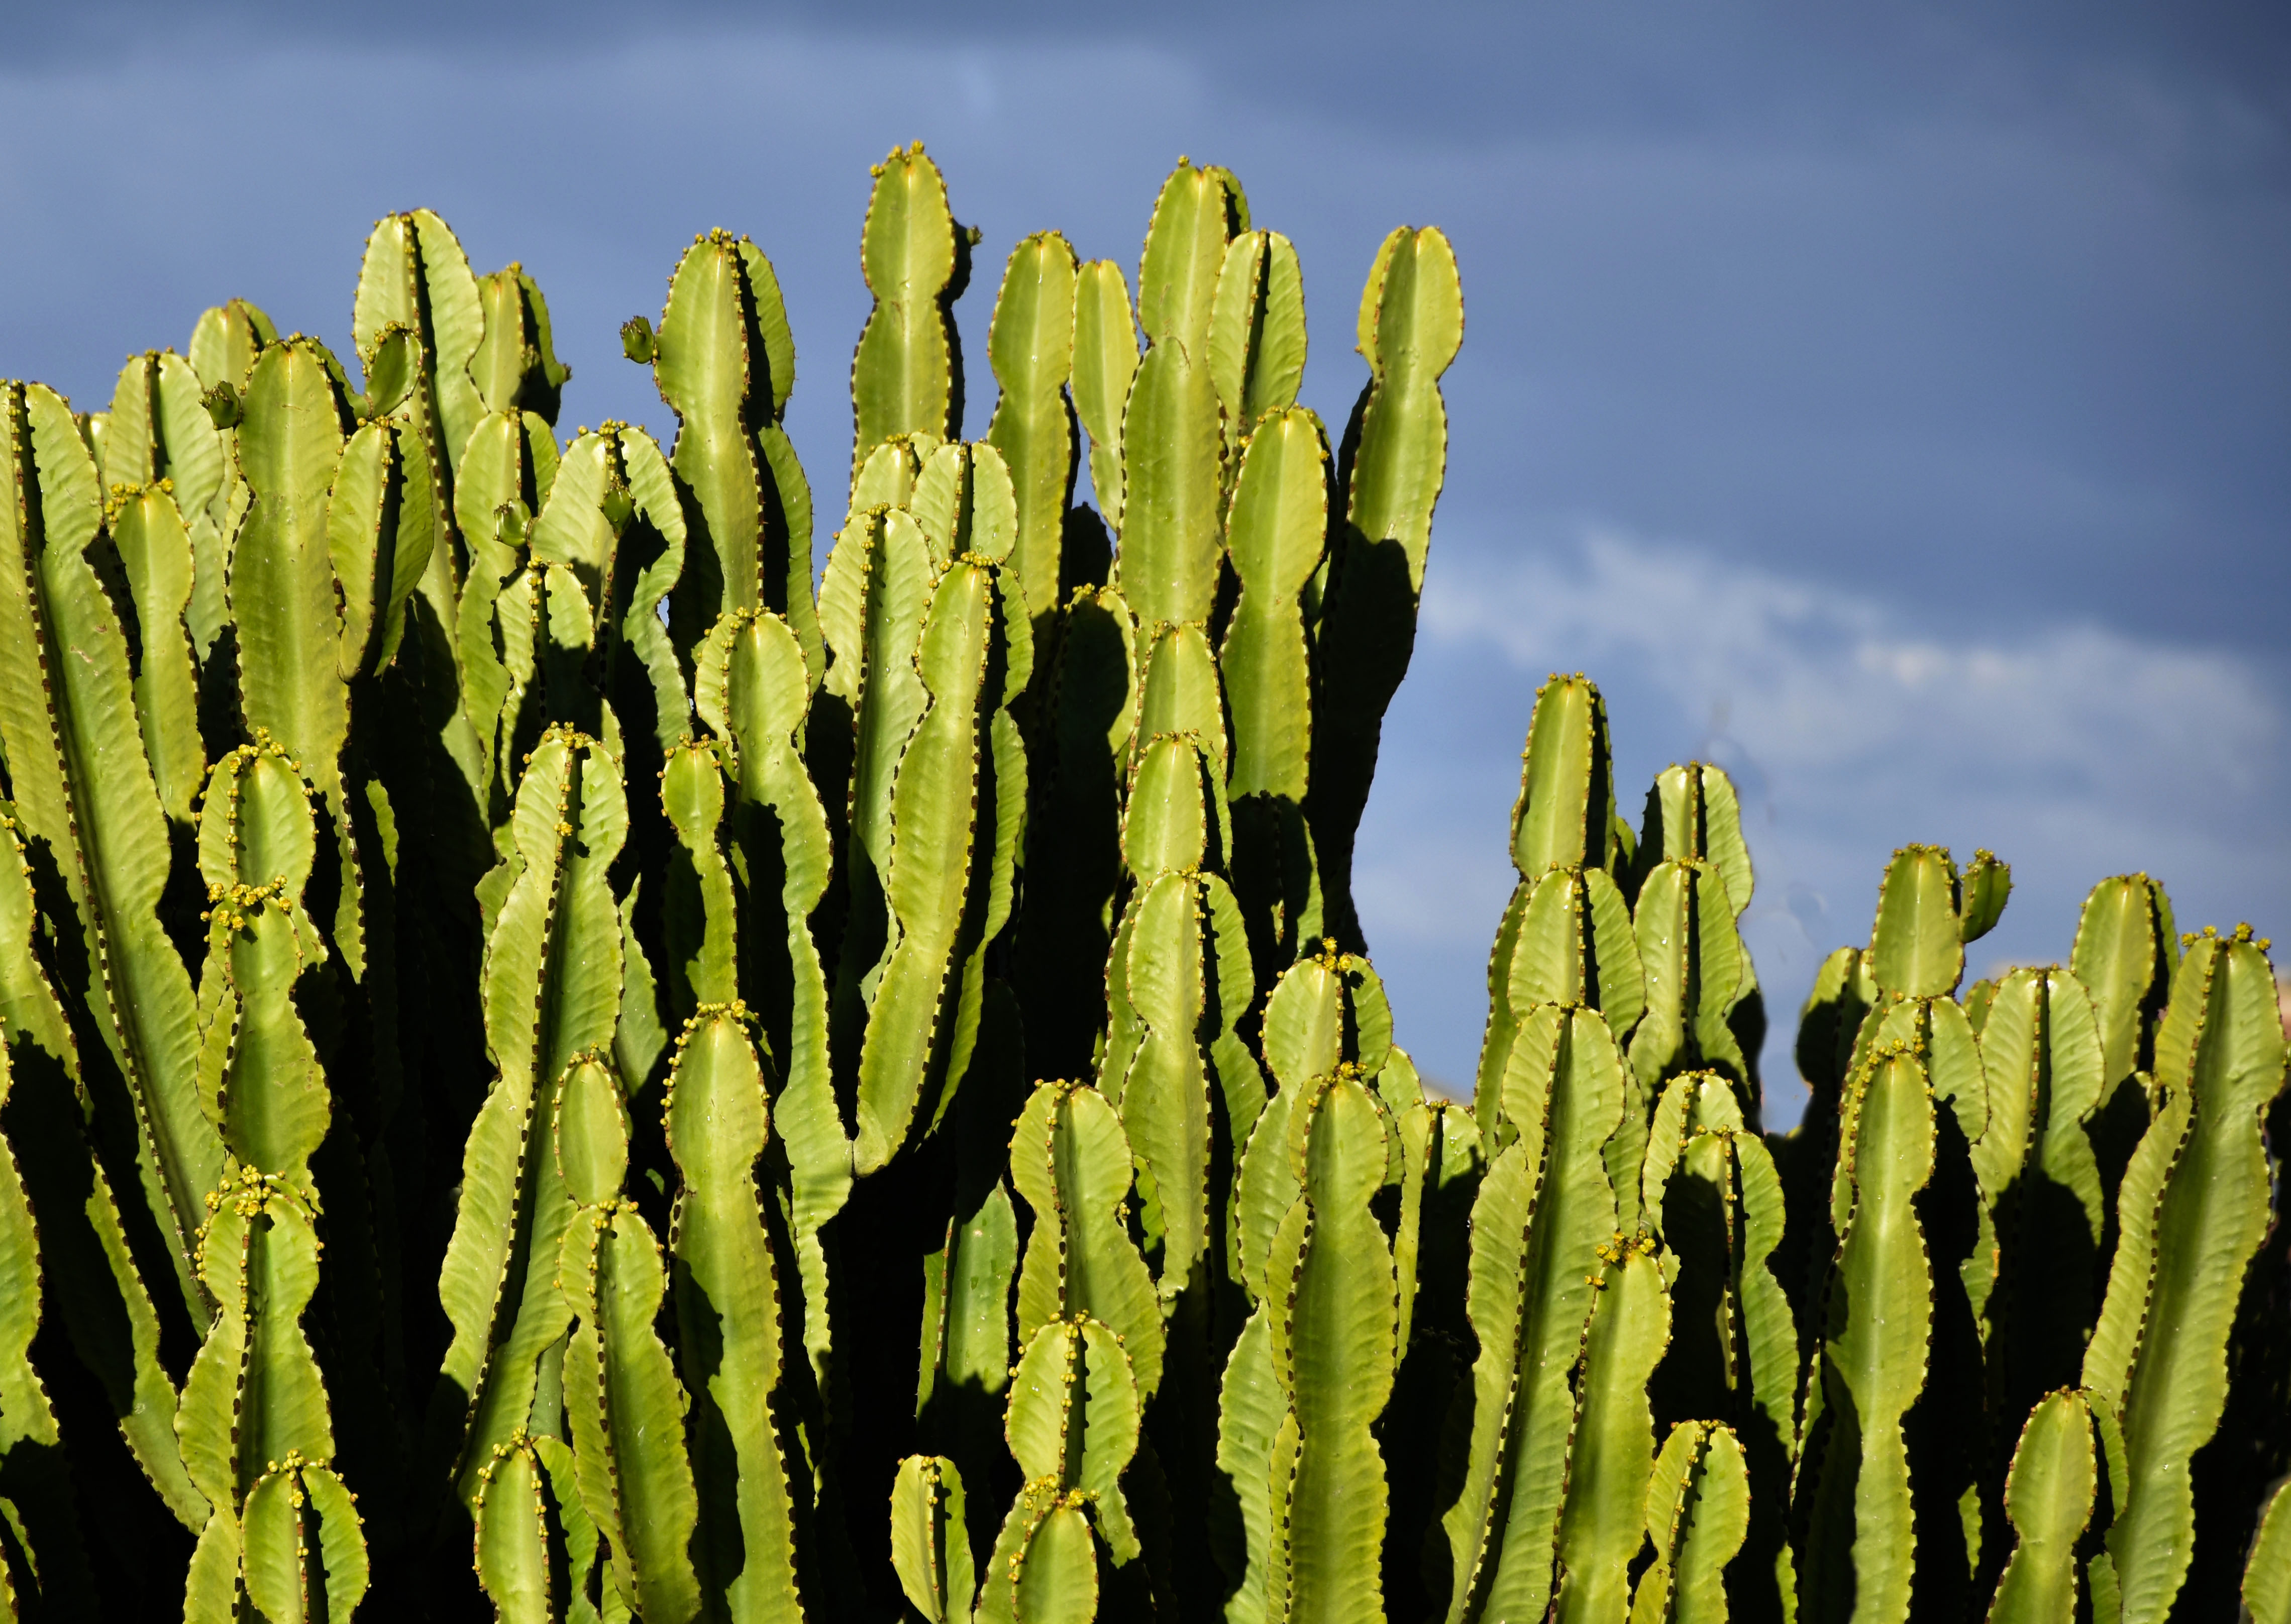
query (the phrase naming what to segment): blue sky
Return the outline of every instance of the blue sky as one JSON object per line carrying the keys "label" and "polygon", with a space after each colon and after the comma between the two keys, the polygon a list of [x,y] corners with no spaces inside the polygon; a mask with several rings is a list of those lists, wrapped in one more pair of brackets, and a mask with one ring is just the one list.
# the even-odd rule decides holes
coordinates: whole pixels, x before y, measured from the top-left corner
{"label": "blue sky", "polygon": [[1002,257],[1019,235],[1056,225],[1085,253],[1133,262],[1155,187],[1181,151],[1240,173],[1258,220],[1298,241],[1314,327],[1305,398],[1339,422],[1360,383],[1350,314],[1375,244],[1396,222],[1443,225],[1462,262],[1468,331],[1447,386],[1454,429],[1415,669],[1394,711],[1358,876],[1364,919],[1407,1044],[1435,1077],[1467,1081],[1481,1032],[1485,945],[1510,881],[1503,840],[1533,687],[1549,670],[1587,670],[1606,689],[1628,800],[1670,760],[1717,759],[1741,782],[1760,885],[1746,924],[1777,1020],[1767,1057],[1777,1117],[1796,1112],[1786,1044],[1796,1005],[1824,951],[1865,935],[1885,855],[1909,839],[1992,847],[2015,865],[2016,899],[1973,965],[2064,957],[2083,891],[2101,875],[2145,866],[2172,888],[2183,922],[2291,929],[2291,664],[2282,628],[2291,568],[2291,34],[2254,7],[1891,6],[1166,5],[1112,19],[1070,6],[20,6],[12,0],[0,81],[0,374],[42,378],[95,406],[128,350],[184,342],[199,309],[235,293],[341,343],[363,237],[382,212],[427,204],[451,220],[481,270],[518,258],[547,290],[573,377],[563,426],[613,416],[670,427],[647,374],[618,357],[618,323],[658,308],[680,246],[718,224],[753,235],[782,274],[800,350],[790,427],[816,483],[847,454],[847,361],[868,304],[856,261],[869,162],[919,136],[945,167],[957,216],[985,231],[964,321],[977,433],[993,406],[982,342]]}

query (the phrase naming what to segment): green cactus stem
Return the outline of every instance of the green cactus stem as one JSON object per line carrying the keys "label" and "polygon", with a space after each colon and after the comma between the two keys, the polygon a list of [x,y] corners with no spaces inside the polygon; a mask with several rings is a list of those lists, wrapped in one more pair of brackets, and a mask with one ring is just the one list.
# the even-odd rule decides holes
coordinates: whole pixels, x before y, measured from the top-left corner
{"label": "green cactus stem", "polygon": [[557,1284],[557,1250],[575,1213],[553,1153],[555,1088],[577,1058],[607,1050],[622,1015],[624,929],[607,873],[623,840],[628,816],[616,764],[593,740],[555,729],[537,745],[519,789],[510,854],[490,881],[499,896],[483,970],[486,1036],[497,1076],[470,1130],[463,1158],[463,1194],[442,1266],[438,1292],[454,1331],[430,1416],[434,1444],[448,1463],[464,1505],[473,1500],[494,1446],[531,1426],[543,1357],[567,1331],[569,1308]]}
{"label": "green cactus stem", "polygon": [[800,639],[815,683],[824,666],[811,590],[812,502],[810,491],[782,422],[795,379],[795,354],[776,276],[768,260],[747,239],[719,231],[697,237],[678,264],[651,358],[662,398],[679,414],[679,427],[670,461],[693,497],[687,597],[694,601],[687,637],[703,632],[721,608],[768,608],[787,619]]}
{"label": "green cactus stem", "polygon": [[1617,1202],[1604,1152],[1628,1109],[1624,1066],[1609,1026],[1594,1010],[1547,1004],[1520,1021],[1503,1080],[1503,1111],[1517,1137],[1493,1159],[1475,1205],[1468,1314],[1478,1341],[1460,1481],[1443,1516],[1451,1565],[1446,1615],[1451,1624],[1539,1614],[1549,1602],[1575,1404],[1569,1379],[1592,1310],[1598,1250],[1616,1234]]}
{"label": "green cactus stem", "polygon": [[1075,312],[1078,272],[1073,249],[1063,236],[1051,230],[1027,237],[1012,250],[990,328],[987,351],[1001,394],[985,437],[1009,469],[1017,510],[1017,535],[1010,555],[1040,637],[1047,633],[1063,591],[1062,540],[1075,477],[1075,415],[1065,390],[1075,361]]}
{"label": "green cactus stem", "polygon": [[102,519],[95,467],[62,399],[42,385],[0,387],[0,639],[24,656],[0,663],[0,749],[4,749],[20,836],[40,862],[60,872],[78,918],[86,959],[64,994],[88,1008],[123,1081],[136,1131],[143,1191],[165,1235],[192,1323],[203,1329],[210,1313],[193,1257],[206,1195],[222,1176],[223,1143],[196,1097],[197,1030],[190,977],[157,914],[170,864],[167,824],[141,746],[121,619],[84,554]]}
{"label": "green cactus stem", "polygon": [[1720,1624],[1731,1615],[1724,1576],[1741,1544],[1748,1524],[1750,1491],[1741,1447],[1728,1429],[1710,1422],[1689,1421],[1672,1428],[1655,1463],[1645,1498],[1645,1525],[1653,1556],[1633,1592],[1629,1624]]}
{"label": "green cactus stem", "polygon": [[2126,1170],[2118,1200],[2120,1234],[2101,1314],[2086,1355],[2082,1382],[2122,1417],[2129,1487],[2109,1531],[2106,1556],[2127,1624],[2167,1617],[2191,1561],[2196,1521],[2186,1463],[2215,1428],[2228,1394],[2224,1355],[2244,1274],[2267,1227],[2269,1180],[2260,1118],[2284,1084],[2286,1052],[2273,974],[2263,948],[2245,926],[2225,938],[2212,931],[2190,937],[2155,1042],[2155,1074],[2161,1102]]}
{"label": "green cactus stem", "polygon": [[700,1499],[695,1564],[712,1612],[735,1620],[796,1620],[803,1615],[797,1574],[795,1503],[774,1416],[782,1369],[780,1290],[754,1170],[770,1133],[766,1076],[736,1006],[703,1008],[681,1035],[663,1105],[669,1148],[683,1175],[668,1249],[674,1260],[679,1353],[686,1384],[697,1407],[691,1426],[693,1475]]}
{"label": "green cactus stem", "polygon": [[1330,899],[1332,932],[1351,943],[1360,936],[1350,897],[1353,849],[1376,759],[1383,715],[1409,663],[1429,542],[1431,520],[1444,475],[1447,422],[1438,381],[1458,350],[1463,328],[1462,299],[1452,250],[1438,229],[1401,228],[1389,236],[1377,255],[1361,305],[1358,346],[1371,373],[1346,430],[1337,480],[1341,520],[1335,524],[1320,634],[1316,715],[1322,717],[1308,812]]}
{"label": "green cactus stem", "polygon": [[854,475],[872,449],[893,435],[924,431],[945,439],[961,432],[960,366],[950,307],[968,279],[969,251],[976,235],[955,225],[949,209],[944,176],[919,143],[893,150],[872,172],[874,183],[863,234],[862,266],[875,302],[855,353],[850,378],[855,415]]}

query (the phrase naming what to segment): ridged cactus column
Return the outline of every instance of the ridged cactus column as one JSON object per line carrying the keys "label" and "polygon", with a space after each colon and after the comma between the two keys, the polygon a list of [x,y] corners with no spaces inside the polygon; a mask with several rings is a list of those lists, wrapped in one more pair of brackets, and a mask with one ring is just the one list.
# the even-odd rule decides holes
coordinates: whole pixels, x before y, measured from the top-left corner
{"label": "ridged cactus column", "polygon": [[1322,622],[1316,714],[1325,719],[1320,732],[1308,811],[1330,904],[1331,933],[1355,945],[1360,936],[1349,894],[1354,843],[1373,772],[1384,713],[1408,666],[1428,549],[1432,516],[1444,476],[1447,422],[1438,382],[1460,346],[1464,311],[1452,248],[1438,229],[1402,228],[1386,238],[1360,306],[1359,348],[1371,373],[1345,433],[1337,485],[1342,523],[1336,527]]}
{"label": "ridged cactus column", "polygon": [[197,1025],[189,973],[158,919],[171,856],[165,816],[144,756],[121,619],[84,554],[102,519],[95,466],[64,401],[42,385],[0,388],[0,637],[17,655],[0,663],[0,728],[20,830],[36,867],[60,875],[74,905],[85,961],[68,966],[65,996],[88,1009],[116,1070],[143,1193],[162,1231],[191,1325],[203,1331],[212,1309],[194,1261],[207,1194],[221,1179],[224,1146],[196,1096]]}
{"label": "ridged cactus column", "polygon": [[2109,1532],[2107,1554],[2091,1564],[2096,1606],[2116,1593],[2126,1624],[2168,1617],[2195,1552],[2195,1515],[2187,1463],[2217,1426],[2226,1397],[2225,1351],[2245,1272],[2267,1227],[2269,1176],[2260,1116],[2284,1086],[2286,1055],[2275,979],[2263,949],[2245,926],[2225,938],[2212,931],[2190,937],[2154,1046],[2159,1105],[2128,1167],[2118,1199],[2120,1234],[2104,1303],[2084,1363],[2083,1384],[2121,1416],[2129,1483]]}

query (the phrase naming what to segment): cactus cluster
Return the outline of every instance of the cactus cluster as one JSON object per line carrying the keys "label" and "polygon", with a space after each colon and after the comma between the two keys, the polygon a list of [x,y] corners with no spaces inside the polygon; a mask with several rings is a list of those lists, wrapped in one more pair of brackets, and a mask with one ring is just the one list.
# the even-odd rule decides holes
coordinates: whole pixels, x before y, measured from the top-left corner
{"label": "cactus cluster", "polygon": [[1307,337],[1298,257],[1225,169],[1181,162],[1159,195],[1134,274],[1042,231],[1011,249],[987,333],[997,404],[971,441],[954,310],[978,246],[920,144],[874,170],[846,495],[814,491],[783,425],[797,363],[774,266],[745,237],[700,235],[623,342],[678,422],[671,445],[617,422],[563,435],[548,304],[521,267],[478,277],[434,213],[380,221],[357,281],[354,366],[239,301],[206,312],[187,347],[132,357],[108,410],[81,414],[36,383],[0,390],[0,1617],[44,1620],[2030,1620],[2291,1616],[2291,1278],[2279,1214],[2285,1041],[2263,941],[2177,929],[2162,888],[2137,875],[2094,889],[2067,961],[1965,985],[1966,950],[2006,904],[2006,865],[1912,846],[1887,865],[1869,940],[1825,962],[1795,1048],[1813,1102],[1789,1134],[1762,1122],[1763,996],[1738,926],[1754,884],[1734,788],[1715,766],[1671,767],[1625,820],[1597,687],[1556,676],[1537,695],[1510,841],[1519,878],[1489,961],[1490,1017],[1468,1104],[1417,1074],[1363,938],[1350,875],[1385,710],[1408,663],[1446,448],[1441,381],[1463,333],[1455,258],[1435,229],[1388,236],[1358,306],[1366,385],[1339,434],[1298,401]]}

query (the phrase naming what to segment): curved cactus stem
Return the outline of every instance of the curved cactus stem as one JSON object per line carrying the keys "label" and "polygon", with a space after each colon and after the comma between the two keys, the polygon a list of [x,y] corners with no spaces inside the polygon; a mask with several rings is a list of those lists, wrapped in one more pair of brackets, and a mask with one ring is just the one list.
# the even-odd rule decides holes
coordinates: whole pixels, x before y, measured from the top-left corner
{"label": "curved cactus stem", "polygon": [[1347,425],[1338,459],[1342,519],[1335,525],[1319,637],[1320,728],[1308,810],[1330,897],[1332,926],[1340,938],[1358,937],[1349,892],[1354,844],[1375,765],[1384,713],[1410,662],[1434,511],[1444,476],[1448,420],[1438,382],[1460,344],[1464,310],[1452,249],[1438,229],[1403,228],[1388,236],[1378,254],[1360,304],[1359,346],[1371,374]]}
{"label": "curved cactus stem", "polygon": [[1998,985],[1979,1035],[1990,1105],[1990,1125],[1971,1153],[1983,1195],[1995,1208],[1999,1274],[1985,1311],[1991,1406],[2002,1418],[2026,1414],[2043,1393],[2075,1378],[2097,1308],[2093,1290],[2104,1225],[2104,1200],[2086,1125],[2100,1103],[2104,1056],[2093,1003],[2073,974],[2056,969],[2013,970]]}
{"label": "curved cactus stem", "polygon": [[613,1581],[640,1618],[684,1624],[700,1611],[701,1591],[687,1549],[699,1515],[693,1472],[686,1453],[687,1395],[655,1328],[666,1286],[660,1247],[631,1204],[610,1199],[583,1210],[566,1228],[558,1267],[568,1308],[576,1323],[564,1353],[564,1389],[582,1499],[610,1548]]}
{"label": "curved cactus stem", "polygon": [[969,1624],[977,1583],[967,1533],[962,1477],[953,1462],[943,1457],[911,1456],[901,1461],[891,1495],[892,1559],[906,1596],[928,1624]]}
{"label": "curved cactus stem", "polygon": [[171,820],[186,824],[207,765],[198,727],[197,679],[183,618],[193,586],[194,556],[191,539],[173,494],[154,486],[130,492],[116,485],[109,513],[109,528],[129,583],[140,643],[140,658],[133,685],[136,707],[156,788]]}
{"label": "curved cactus stem", "polygon": [[1904,1417],[1925,1384],[1934,1307],[1933,1273],[1914,1200],[1933,1178],[1935,1162],[1935,1105],[1925,1069],[1912,1053],[1891,1049],[1873,1057],[1841,1145],[1839,1165],[1846,1207],[1829,1291],[1823,1343],[1808,1381],[1821,1383],[1821,1436],[1809,1432],[1798,1482],[1799,1516],[1808,1528],[1799,1557],[1799,1609],[1809,1617],[1837,1617],[1850,1604],[1873,1617],[1906,1618],[1917,1549]]}
{"label": "curved cactus stem", "polygon": [[1553,1606],[1555,1619],[1569,1623],[1623,1618],[1630,1598],[1629,1572],[1645,1540],[1646,1504],[1655,1462],[1655,1419],[1647,1387],[1672,1330],[1668,1269],[1650,1238],[1618,1236],[1603,1250],[1597,1297],[1585,1333],[1575,1427],[1558,1536],[1559,1581]]}
{"label": "curved cactus stem", "polygon": [[[52,1302],[81,1362],[94,1374],[132,1454],[174,1516],[195,1532],[206,1519],[207,1503],[184,1472],[174,1432],[176,1388],[160,1361],[160,1323],[133,1253],[108,1172],[91,1145],[77,1044],[36,947],[38,922],[30,871],[12,818],[0,821],[0,1139],[21,1152],[15,1164],[31,1211],[38,1214],[42,1293]],[[30,1293],[11,1290],[7,1301],[31,1302]]]}
{"label": "curved cactus stem", "polygon": [[513,262],[502,270],[476,277],[484,334],[467,363],[471,381],[487,413],[532,412],[547,423],[555,423],[562,389],[571,373],[555,356],[549,307],[538,285],[520,264]]}
{"label": "curved cactus stem", "polygon": [[690,1429],[700,1521],[695,1552],[702,1588],[727,1617],[743,1620],[795,1620],[803,1614],[797,1574],[795,1500],[774,1413],[783,1371],[780,1291],[754,1170],[770,1130],[765,1074],[736,1009],[703,1009],[680,1037],[663,1106],[669,1147],[683,1177],[671,1230],[679,1358],[696,1407]]}
{"label": "curved cactus stem", "polygon": [[1615,1234],[1616,1202],[1603,1150],[1625,1117],[1627,1100],[1622,1064],[1609,1027],[1594,1011],[1550,1006],[1523,1020],[1507,1069],[1504,1107],[1518,1135],[1493,1161],[1475,1204],[1468,1314],[1480,1347],[1473,1374],[1469,1440],[1455,1495],[1443,1515],[1453,1576],[1445,1614],[1451,1624],[1538,1613],[1548,1602],[1574,1404],[1569,1380],[1593,1305],[1596,1250]]}
{"label": "curved cactus stem", "polygon": [[1227,422],[1236,435],[1251,434],[1265,414],[1293,406],[1307,355],[1305,310],[1300,269],[1293,244],[1282,233],[1245,229],[1227,243],[1218,278],[1207,337],[1210,365]]}
{"label": "curved cactus stem", "polygon": [[1708,1421],[1689,1421],[1672,1428],[1656,1460],[1645,1495],[1645,1526],[1654,1556],[1634,1591],[1628,1624],[1720,1624],[1731,1615],[1724,1575],[1744,1540],[1750,1513],[1750,1489],[1741,1449],[1729,1429]]}
{"label": "curved cactus stem", "polygon": [[2268,1225],[2269,1183],[2260,1118],[2284,1084],[2286,1053],[2273,975],[2264,953],[2244,927],[2228,938],[2211,932],[2191,937],[2155,1042],[2156,1074],[2163,1102],[2126,1172],[2118,1204],[2121,1233],[2101,1315],[2086,1355],[2083,1382],[2121,1415],[2131,1483],[2107,1535],[2126,1624],[2166,1618],[2185,1578],[2193,1547],[2195,1512],[2186,1463],[2216,1427],[2228,1394],[2225,1352],[2244,1274]]}
{"label": "curved cactus stem", "polygon": [[301,1624],[305,1619],[349,1619],[369,1588],[369,1566],[363,1528],[352,1494],[333,1470],[290,1453],[261,1475],[248,1493],[241,1518],[242,1566],[248,1601],[270,1624]]}
{"label": "curved cactus stem", "polygon": [[1132,1180],[1131,1152],[1115,1112],[1095,1089],[1073,1082],[1048,1082],[1038,1086],[1017,1120],[1010,1142],[1011,1182],[1035,1216],[1018,1274],[1017,1327],[1020,1342],[1030,1345],[1044,1324],[1082,1314],[1105,1325],[1122,1339],[1141,1403],[1150,1401],[1160,1386],[1165,1334],[1152,1278],[1123,1219]]}
{"label": "curved cactus stem", "polygon": [[1001,393],[985,438],[1007,463],[1013,482],[1017,528],[1010,557],[1035,621],[1038,637],[1047,636],[1062,592],[1062,536],[1075,478],[1075,416],[1064,390],[1075,364],[1077,265],[1073,247],[1061,234],[1050,230],[1023,238],[1010,255],[990,328],[988,355]]}
{"label": "curved cactus stem", "polygon": [[2034,1407],[2021,1435],[2004,1492],[2004,1505],[2018,1540],[2004,1568],[1988,1616],[1992,1624],[2026,1624],[2076,1616],[2083,1586],[2077,1550],[2094,1514],[2100,1476],[2100,1455],[2089,1400],[2073,1389],[2048,1394]]}
{"label": "curved cactus stem", "polygon": [[616,766],[595,742],[560,729],[544,736],[525,773],[511,827],[514,848],[503,868],[507,883],[487,947],[483,987],[488,1043],[498,1075],[470,1132],[462,1162],[463,1193],[440,1274],[439,1295],[454,1330],[430,1424],[466,1506],[494,1447],[528,1425],[542,1355],[567,1331],[568,1309],[557,1286],[557,1247],[575,1210],[552,1153],[555,1086],[575,1060],[610,1045],[623,1003],[623,927],[606,874],[624,838],[628,816]]}
{"label": "curved cactus stem", "polygon": [[1106,525],[1119,534],[1125,516],[1123,424],[1125,410],[1139,360],[1139,341],[1124,274],[1114,261],[1087,261],[1077,269],[1074,298],[1074,353],[1072,388],[1074,410],[1089,439],[1089,463],[1095,498]]}
{"label": "curved cactus stem", "polygon": [[960,431],[961,394],[951,304],[967,280],[969,234],[957,228],[950,213],[944,177],[920,144],[895,149],[872,171],[875,181],[863,232],[862,266],[875,303],[855,352],[850,378],[855,419],[854,476],[869,452],[890,436],[921,431],[949,438]]}
{"label": "curved cactus stem", "polygon": [[1371,1427],[1384,1411],[1395,1366],[1396,1281],[1390,1250],[1370,1202],[1385,1183],[1387,1137],[1377,1100],[1359,1081],[1341,1076],[1308,1093],[1290,1130],[1301,1193],[1274,1237],[1267,1266],[1271,1367],[1285,1395],[1298,1441],[1283,1522],[1271,1561],[1286,1572],[1288,1616],[1351,1620],[1379,1620],[1385,1615],[1380,1572],[1387,1502],[1384,1465]]}
{"label": "curved cactus stem", "polygon": [[[185,656],[204,662],[225,613],[221,592],[229,488],[235,478],[229,432],[217,429],[201,400],[207,386],[192,361],[168,350],[132,357],[121,371],[112,400],[102,452],[102,476],[107,487],[143,491],[164,483],[181,519],[187,551],[181,580],[182,601],[174,603],[161,624],[181,624],[188,632]],[[170,816],[184,822],[189,810],[169,800]],[[233,378],[234,389],[243,384],[251,353]],[[153,617],[138,604],[139,622],[149,624]]]}
{"label": "curved cactus stem", "polygon": [[0,663],[0,751],[4,751],[20,834],[39,860],[59,870],[74,903],[86,955],[83,982],[64,991],[86,1003],[124,1080],[136,1130],[143,1191],[167,1242],[193,1323],[204,1328],[209,1310],[197,1282],[193,1250],[205,1195],[221,1177],[223,1145],[196,1098],[197,1025],[190,977],[157,915],[170,863],[167,824],[142,751],[120,619],[84,552],[101,521],[95,469],[64,401],[42,385],[0,388],[0,639],[18,655]]}
{"label": "curved cactus stem", "polygon": [[687,639],[703,633],[722,608],[769,609],[785,617],[800,639],[815,683],[824,665],[811,589],[812,498],[782,422],[796,372],[794,350],[776,271],[751,241],[719,230],[696,238],[675,269],[652,358],[660,392],[680,419],[671,462],[693,498],[691,549],[683,565],[697,614],[682,623]]}
{"label": "curved cactus stem", "polygon": [[2270,1498],[2254,1537],[2241,1586],[2242,1601],[2255,1624],[2283,1624],[2291,1619],[2291,1490],[2279,1485]]}
{"label": "curved cactus stem", "polygon": [[1218,514],[1223,445],[1218,404],[1209,366],[1191,359],[1182,343],[1168,342],[1149,347],[1137,369],[1123,414],[1123,520],[1117,583],[1144,626],[1172,622],[1206,625],[1214,605],[1220,558]]}

